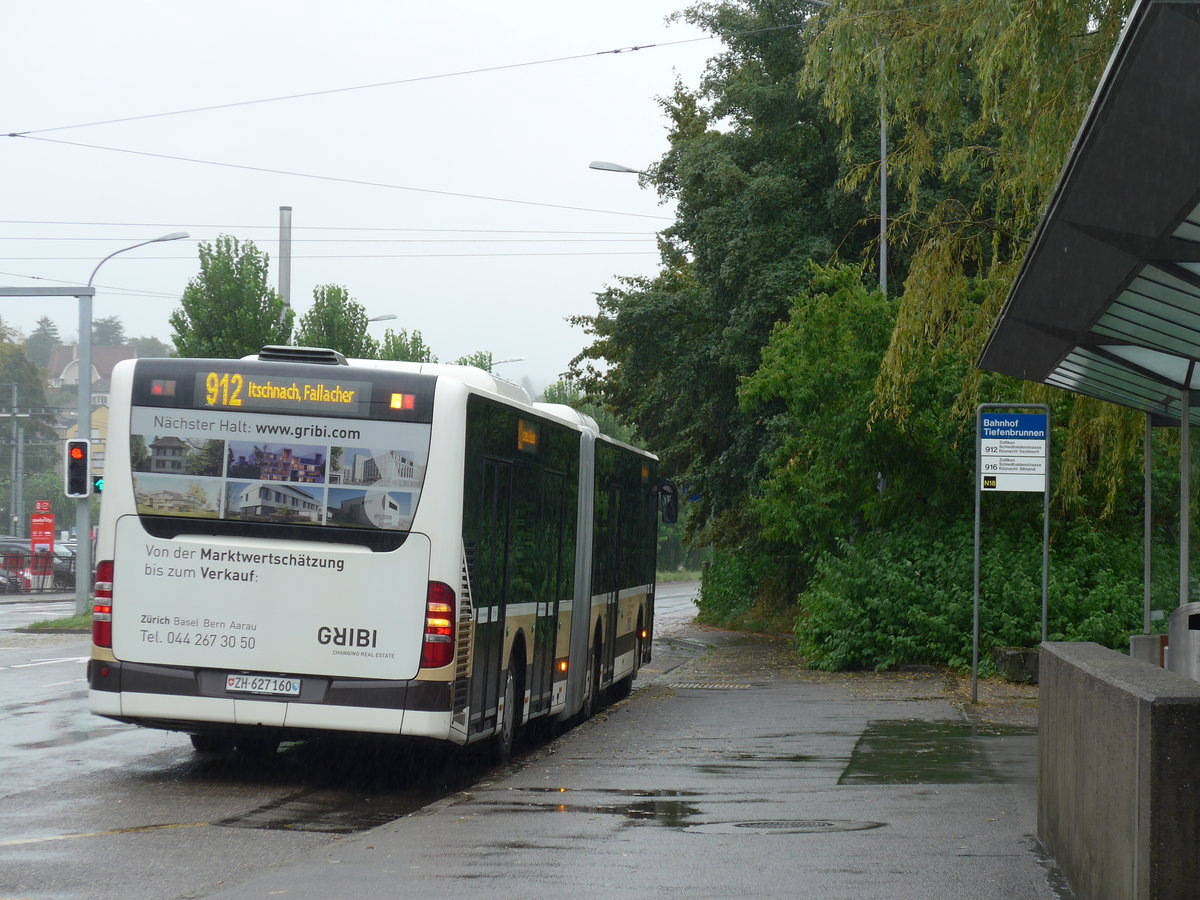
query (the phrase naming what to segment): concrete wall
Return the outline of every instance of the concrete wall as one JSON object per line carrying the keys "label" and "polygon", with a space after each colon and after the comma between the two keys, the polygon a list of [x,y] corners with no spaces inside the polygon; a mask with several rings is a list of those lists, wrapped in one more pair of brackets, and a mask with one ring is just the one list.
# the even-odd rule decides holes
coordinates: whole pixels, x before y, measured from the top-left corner
{"label": "concrete wall", "polygon": [[1044,643],[1041,648],[1039,706],[1038,837],[1066,875],[1079,898],[1194,898],[1200,896],[1200,683],[1092,643]]}

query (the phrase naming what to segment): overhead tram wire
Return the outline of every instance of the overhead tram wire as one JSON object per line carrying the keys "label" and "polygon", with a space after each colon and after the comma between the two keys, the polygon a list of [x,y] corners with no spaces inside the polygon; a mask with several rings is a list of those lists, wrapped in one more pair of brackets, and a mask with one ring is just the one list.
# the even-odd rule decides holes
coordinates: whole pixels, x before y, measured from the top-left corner
{"label": "overhead tram wire", "polygon": [[[271,103],[368,90],[449,78],[492,73],[501,71],[567,62],[610,55],[614,56],[649,49],[657,49],[717,39],[715,35],[703,35],[698,37],[643,44],[637,44],[613,49],[576,54],[559,57],[405,78],[367,84],[326,89],[242,101],[238,101],[102,120],[36,129],[29,129],[7,132],[7,137],[24,137],[58,131],[115,124]],[[735,34],[730,37],[741,37],[763,32],[804,27],[802,22],[761,28]]]}
{"label": "overhead tram wire", "polygon": [[[483,258],[496,257],[605,256],[643,255],[657,255],[657,250],[632,250],[544,252],[449,253],[376,254],[293,254],[292,259],[413,259],[451,257],[467,258],[478,257]],[[41,257],[8,257],[0,256],[1,261],[49,261],[64,262],[85,261],[94,257],[63,257],[59,256]],[[156,256],[153,260],[192,260],[193,256]]]}
{"label": "overhead tram wire", "polygon": [[[592,231],[547,229],[416,228],[412,227],[292,225],[293,231],[395,232],[408,233],[515,234],[615,235],[652,236],[658,233],[651,231]],[[0,225],[65,225],[87,227],[116,227],[125,228],[172,227],[168,224],[139,222],[100,222],[44,220],[12,220],[0,219]],[[258,229],[278,232],[278,223],[246,225],[200,223],[188,226],[195,229],[242,230]],[[44,240],[49,239],[70,240],[74,238],[50,238],[39,237],[26,239]],[[110,236],[97,238],[82,238],[78,240],[111,240]]]}
{"label": "overhead tram wire", "polygon": [[[388,244],[492,244],[515,243],[529,244],[582,243],[644,243],[654,238],[651,233],[645,236],[618,238],[609,237],[601,238],[574,237],[564,238],[293,238],[292,243]],[[33,242],[62,241],[66,242],[113,241],[112,237],[100,237],[8,236],[0,235],[0,241],[18,241]],[[279,239],[262,238],[257,243],[278,243]]]}
{"label": "overhead tram wire", "polygon": [[[123,296],[135,299],[180,299],[180,292],[167,292],[101,285],[94,285],[94,287],[102,288],[108,296]],[[57,284],[78,284],[77,280],[67,280],[38,275],[0,271],[0,276],[31,280]]]}
{"label": "overhead tram wire", "polygon": [[671,221],[669,217],[640,213],[634,213],[498,197],[400,185],[373,181],[299,172],[173,155],[24,135],[9,134],[10,137],[22,137],[27,140],[73,147],[159,159],[291,177],[303,178],[312,180],[443,196],[544,208]]}

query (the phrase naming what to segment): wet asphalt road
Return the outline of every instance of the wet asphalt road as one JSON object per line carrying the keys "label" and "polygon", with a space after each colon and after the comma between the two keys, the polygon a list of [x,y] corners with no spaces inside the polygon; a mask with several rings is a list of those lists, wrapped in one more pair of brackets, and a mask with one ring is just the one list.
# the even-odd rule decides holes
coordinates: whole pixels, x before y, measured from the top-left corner
{"label": "wet asphalt road", "polygon": [[[88,714],[83,667],[90,645],[85,635],[27,635],[11,630],[25,624],[70,614],[72,599],[10,597],[0,600],[0,856],[0,898],[142,898],[191,897],[252,876],[265,867],[283,864],[455,795],[495,772],[485,760],[405,747],[388,740],[290,744],[268,760],[235,755],[214,757],[194,753],[186,736],[130,727]],[[693,585],[661,587],[659,628],[663,634],[691,619]],[[524,753],[542,746],[545,739],[531,735]]]}
{"label": "wet asphalt road", "polygon": [[[83,713],[82,671],[57,683],[56,667],[71,675],[76,644],[1,649],[0,696],[5,724],[0,745],[0,898],[461,897],[482,889],[489,897],[655,897],[1038,898],[1070,895],[1034,841],[1034,708],[1022,699],[965,714],[962,694],[940,674],[828,675],[799,670],[784,643],[692,626],[691,585],[660,587],[655,655],[632,696],[562,736],[530,741],[511,765],[499,769],[434,753],[405,753],[389,742],[293,744],[269,759],[200,756],[181,735],[126,728]],[[35,697],[32,710],[12,697],[9,687]],[[65,660],[15,668],[35,658]]]}
{"label": "wet asphalt road", "polygon": [[1036,691],[982,684],[980,706],[968,709],[966,684],[937,672],[833,674],[807,672],[795,664],[786,642],[681,625],[664,635],[640,691],[560,738],[420,811],[201,896],[233,900],[270,897],[321,898],[332,896],[458,898],[480,891],[491,897],[745,897],[954,900],[1071,897],[1071,890],[1035,840]]}

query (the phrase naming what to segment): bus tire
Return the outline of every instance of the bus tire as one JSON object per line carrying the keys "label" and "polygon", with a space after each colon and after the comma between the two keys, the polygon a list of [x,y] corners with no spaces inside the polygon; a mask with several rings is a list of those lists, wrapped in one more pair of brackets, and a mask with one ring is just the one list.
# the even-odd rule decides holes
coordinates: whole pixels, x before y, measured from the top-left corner
{"label": "bus tire", "polygon": [[499,723],[491,740],[492,757],[496,763],[507,763],[511,757],[515,736],[517,715],[515,679],[511,667],[503,674],[503,694],[504,708],[503,717]]}
{"label": "bus tire", "polygon": [[601,703],[600,689],[602,648],[598,634],[589,651],[587,661],[587,670],[584,699],[581,711],[581,718],[585,720],[590,718],[600,709]]}

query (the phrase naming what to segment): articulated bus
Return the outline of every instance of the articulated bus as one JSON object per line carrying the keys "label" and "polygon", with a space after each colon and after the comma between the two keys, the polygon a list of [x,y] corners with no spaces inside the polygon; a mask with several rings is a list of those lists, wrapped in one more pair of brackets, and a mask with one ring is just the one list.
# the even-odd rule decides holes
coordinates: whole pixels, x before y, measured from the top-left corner
{"label": "articulated bus", "polygon": [[187,733],[198,751],[275,747],[281,741],[331,732],[388,734],[466,744],[488,742],[501,759],[510,752],[515,729],[540,716],[569,721],[589,715],[603,697],[626,693],[652,649],[657,520],[675,518],[674,485],[658,476],[655,456],[600,434],[593,420],[565,406],[532,403],[524,390],[472,367],[356,360],[316,348],[269,347],[243,360],[142,359],[123,362],[113,370],[105,484],[96,549],[97,577],[88,679],[91,712],[124,722]]}

